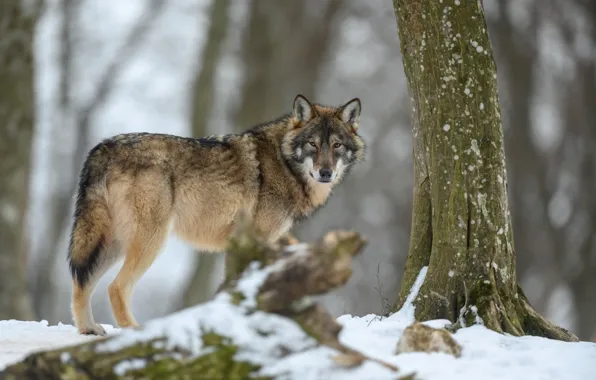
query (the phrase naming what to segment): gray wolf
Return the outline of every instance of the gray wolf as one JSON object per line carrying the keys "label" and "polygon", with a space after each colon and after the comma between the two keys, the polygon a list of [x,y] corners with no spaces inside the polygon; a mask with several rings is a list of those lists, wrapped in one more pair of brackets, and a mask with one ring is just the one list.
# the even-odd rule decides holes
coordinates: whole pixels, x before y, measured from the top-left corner
{"label": "gray wolf", "polygon": [[154,261],[171,231],[195,248],[218,253],[224,250],[236,217],[243,211],[268,239],[276,240],[289,230],[295,222],[308,217],[326,203],[334,187],[342,181],[353,166],[364,158],[366,146],[357,129],[362,105],[357,97],[339,107],[312,104],[301,94],[294,99],[292,112],[273,121],[258,125],[242,133],[195,139],[164,134],[138,133],[121,134],[104,140],[91,149],[81,171],[69,248],[68,259],[73,281],[72,302],[72,316],[80,334],[106,335],[104,329],[94,321],[89,299],[100,277],[120,259],[124,258],[123,266],[107,290],[115,319],[120,327],[139,327],[130,309],[133,287]]}

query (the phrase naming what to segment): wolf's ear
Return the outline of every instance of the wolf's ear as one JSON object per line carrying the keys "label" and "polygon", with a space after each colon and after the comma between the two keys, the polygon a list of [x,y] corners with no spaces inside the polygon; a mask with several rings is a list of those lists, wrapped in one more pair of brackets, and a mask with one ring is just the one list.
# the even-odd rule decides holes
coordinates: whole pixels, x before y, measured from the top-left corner
{"label": "wolf's ear", "polygon": [[293,105],[293,114],[295,118],[299,121],[304,123],[307,122],[317,115],[311,104],[303,95],[300,94],[295,97]]}
{"label": "wolf's ear", "polygon": [[361,112],[361,103],[359,98],[354,98],[348,102],[339,109],[338,114],[341,120],[346,123],[351,124],[356,131],[358,124],[359,119]]}

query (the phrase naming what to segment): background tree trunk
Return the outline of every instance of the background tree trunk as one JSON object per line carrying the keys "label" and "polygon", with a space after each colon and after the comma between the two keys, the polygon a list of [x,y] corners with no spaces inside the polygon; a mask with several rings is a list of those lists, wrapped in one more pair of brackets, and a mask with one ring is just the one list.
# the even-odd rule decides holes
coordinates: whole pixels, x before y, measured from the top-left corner
{"label": "background tree trunk", "polygon": [[[214,83],[216,70],[222,54],[221,52],[229,22],[228,12],[230,1],[226,0],[213,1],[211,12],[211,25],[208,33],[206,46],[201,55],[203,59],[202,66],[197,76],[194,87],[192,123],[192,134],[196,138],[208,135],[208,125],[214,101]],[[183,298],[183,307],[187,307],[207,301],[211,296],[213,289],[212,285],[214,280],[215,268],[219,258],[218,255],[206,252],[202,254],[197,252],[198,257],[195,265],[195,269],[185,290]]]}
{"label": "background tree trunk", "polygon": [[[84,159],[84,152],[81,148],[87,147],[89,132],[89,127],[77,131],[73,118],[73,104],[71,96],[71,88],[73,64],[73,29],[76,24],[76,11],[80,5],[80,0],[61,0],[59,7],[62,19],[60,29],[60,68],[59,91],[57,98],[55,120],[52,124],[52,133],[51,156],[48,158],[54,167],[63,169],[54,174],[51,189],[52,194],[48,202],[48,219],[47,228],[42,233],[41,244],[38,251],[35,255],[37,266],[34,295],[34,305],[37,316],[52,322],[56,322],[56,294],[55,269],[58,259],[61,255],[60,245],[64,240],[65,228],[70,221],[73,193],[78,177],[77,168]],[[79,156],[75,156],[72,146],[79,147]],[[73,144],[69,146],[63,142],[70,140],[74,135]]]}
{"label": "background tree trunk", "polygon": [[393,0],[404,63],[413,110],[414,160],[415,181],[411,243],[404,277],[396,308],[402,306],[423,266],[428,268],[425,280],[415,301],[417,320],[448,319],[460,326],[481,322],[490,329],[515,335],[531,334],[566,340],[578,340],[575,336],[543,319],[532,308],[517,283],[514,245],[507,194],[507,179],[495,66],[481,3],[474,1],[450,2]]}
{"label": "background tree trunk", "polygon": [[[152,0],[148,2],[146,14],[142,16],[121,44],[120,48],[114,59],[106,67],[103,75],[95,86],[95,91],[86,104],[80,104],[71,94],[76,75],[74,71],[77,48],[77,34],[78,8],[83,5],[80,0],[61,0],[59,4],[62,21],[61,27],[60,74],[58,98],[56,105],[57,110],[52,127],[52,151],[49,159],[54,167],[61,168],[60,172],[55,175],[48,210],[48,228],[42,236],[41,242],[48,242],[41,246],[37,255],[38,259],[35,288],[35,304],[38,316],[51,322],[56,322],[56,298],[55,267],[63,252],[61,244],[66,242],[65,235],[69,233],[72,224],[73,200],[80,169],[88,153],[95,114],[110,96],[122,71],[141,45],[143,40],[157,18],[161,15],[166,0]],[[63,139],[69,140],[73,148],[64,150]]]}
{"label": "background tree trunk", "polygon": [[295,94],[301,93],[310,98],[314,97],[320,68],[324,60],[329,43],[329,39],[334,17],[340,8],[341,0],[329,0],[321,13],[310,12],[312,4],[309,0],[289,0],[281,2],[274,0],[251,0],[250,17],[243,43],[244,79],[241,103],[236,115],[236,125],[239,130],[244,130],[251,126],[268,120],[288,111]]}
{"label": "background tree trunk", "polygon": [[34,84],[34,59],[33,47],[34,31],[39,9],[27,6],[20,0],[5,0],[0,3],[0,99],[0,260],[0,319],[33,319],[32,307],[26,284],[26,259],[28,252],[28,236],[25,217],[28,203],[30,158],[31,154],[35,107]]}
{"label": "background tree trunk", "polygon": [[[590,280],[584,276],[594,271],[590,260],[592,239],[586,231],[594,231],[594,208],[591,201],[593,173],[586,165],[591,165],[594,148],[590,136],[595,118],[594,108],[586,105],[594,104],[594,63],[584,49],[574,48],[578,19],[563,16],[568,11],[583,14],[582,20],[592,27],[592,32],[583,36],[595,42],[595,3],[577,0],[565,4],[559,1],[533,2],[527,4],[529,19],[523,28],[514,22],[515,14],[503,10],[515,5],[515,0],[497,0],[500,10],[493,15],[487,15],[491,40],[494,50],[501,84],[503,119],[507,157],[514,163],[508,170],[508,182],[515,244],[517,252],[517,277],[522,284],[528,284],[527,295],[537,311],[551,315],[563,322],[583,340],[594,339],[594,295],[590,296]],[[553,70],[551,59],[541,53],[539,34],[546,25],[555,25],[564,40],[564,50],[574,67],[560,72]],[[553,128],[560,128],[562,133],[545,144],[538,115],[546,108],[556,115]],[[575,304],[574,311],[565,317],[563,313],[571,311],[567,305],[558,305],[557,295],[566,290],[574,294],[568,299]],[[551,88],[558,89],[553,94]]]}
{"label": "background tree trunk", "polygon": [[[596,286],[596,200],[594,196],[596,192],[596,136],[593,123],[596,119],[596,109],[592,107],[581,107],[579,104],[596,104],[596,64],[589,62],[579,64],[576,83],[572,84],[572,96],[567,96],[566,104],[570,119],[569,128],[576,129],[577,141],[581,141],[585,144],[583,157],[579,160],[578,181],[582,190],[578,195],[576,211],[585,222],[581,239],[576,239],[578,260],[575,265],[568,265],[570,251],[561,252],[558,258],[560,267],[568,268],[566,276],[575,299],[577,324],[577,334],[583,340],[596,340],[596,294],[594,290]],[[583,103],[577,101],[583,98]],[[573,236],[571,231],[567,234]]]}

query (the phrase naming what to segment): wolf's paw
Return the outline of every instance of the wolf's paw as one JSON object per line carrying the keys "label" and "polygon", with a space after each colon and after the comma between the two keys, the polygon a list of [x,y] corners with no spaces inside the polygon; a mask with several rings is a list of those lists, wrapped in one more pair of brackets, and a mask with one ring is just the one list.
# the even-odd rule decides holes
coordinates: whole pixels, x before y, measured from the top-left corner
{"label": "wolf's paw", "polygon": [[94,335],[103,336],[107,335],[106,331],[105,330],[102,326],[98,324],[94,324],[94,325],[87,327],[83,327],[79,328],[79,333],[82,335]]}

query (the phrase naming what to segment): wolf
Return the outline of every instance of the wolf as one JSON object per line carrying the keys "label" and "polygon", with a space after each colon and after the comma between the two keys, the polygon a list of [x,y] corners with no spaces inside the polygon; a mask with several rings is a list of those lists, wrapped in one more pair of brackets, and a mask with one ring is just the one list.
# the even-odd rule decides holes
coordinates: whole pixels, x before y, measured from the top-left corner
{"label": "wolf", "polygon": [[152,264],[171,231],[196,249],[212,252],[222,252],[233,229],[236,218],[243,212],[268,240],[274,241],[290,230],[294,223],[310,216],[327,202],[333,190],[346,176],[354,165],[365,158],[366,144],[358,132],[361,103],[356,97],[338,108],[311,103],[301,94],[294,99],[292,112],[272,121],[255,126],[242,133],[194,139],[166,134],[142,133],[120,134],[102,141],[90,150],[80,173],[68,258],[73,284],[71,305],[72,317],[80,334],[105,335],[105,331],[94,319],[89,299],[100,277],[120,259],[125,259],[122,267],[108,289],[113,315],[119,327],[140,327],[130,309],[133,287]]}

